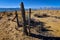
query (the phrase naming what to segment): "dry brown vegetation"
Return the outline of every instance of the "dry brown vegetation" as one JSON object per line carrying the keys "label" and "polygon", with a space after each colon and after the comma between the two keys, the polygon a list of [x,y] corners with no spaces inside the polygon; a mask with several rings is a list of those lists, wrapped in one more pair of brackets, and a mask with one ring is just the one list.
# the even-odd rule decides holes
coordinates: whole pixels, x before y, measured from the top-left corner
{"label": "dry brown vegetation", "polygon": [[[31,33],[37,34],[50,37],[60,37],[60,10],[35,10],[37,11],[32,10],[31,17],[31,28],[30,29]],[[13,21],[13,19],[15,16],[15,12],[7,12],[3,13],[5,12],[0,12],[0,40],[40,40],[40,39],[28,36],[24,35],[23,32],[23,27],[19,27],[17,26],[16,17]],[[22,12],[18,11],[18,18],[21,25],[22,23],[22,18],[21,13]],[[27,17],[28,11],[26,11],[26,19]],[[50,31],[45,31],[45,29],[49,30]],[[44,28],[44,30],[40,30],[43,28]]]}

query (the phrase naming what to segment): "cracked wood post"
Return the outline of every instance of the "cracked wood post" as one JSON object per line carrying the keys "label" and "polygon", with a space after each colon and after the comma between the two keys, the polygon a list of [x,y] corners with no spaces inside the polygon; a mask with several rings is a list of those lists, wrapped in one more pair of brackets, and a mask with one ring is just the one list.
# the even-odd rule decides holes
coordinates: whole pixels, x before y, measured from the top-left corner
{"label": "cracked wood post", "polygon": [[20,5],[21,6],[21,10],[23,21],[23,28],[24,34],[28,35],[26,23],[25,12],[24,5],[22,1]]}
{"label": "cracked wood post", "polygon": [[29,32],[28,34],[29,36],[31,32],[30,31],[30,25],[31,13],[31,8],[29,8],[28,20],[28,26],[29,24],[28,28]]}
{"label": "cracked wood post", "polygon": [[19,28],[19,23],[17,11],[15,11],[15,16],[16,14],[15,18],[17,19],[17,24]]}

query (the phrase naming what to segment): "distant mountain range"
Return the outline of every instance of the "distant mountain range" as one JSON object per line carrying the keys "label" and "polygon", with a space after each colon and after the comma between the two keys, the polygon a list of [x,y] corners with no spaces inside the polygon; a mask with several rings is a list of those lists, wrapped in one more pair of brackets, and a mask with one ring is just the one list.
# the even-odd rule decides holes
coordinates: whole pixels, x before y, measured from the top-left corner
{"label": "distant mountain range", "polygon": [[47,10],[45,9],[52,10],[60,10],[60,7],[44,7],[39,9],[43,10]]}
{"label": "distant mountain range", "polygon": [[20,8],[0,8],[0,12],[7,11],[11,11],[20,10]]}
{"label": "distant mountain range", "polygon": [[[42,7],[44,8],[40,7],[39,9],[35,8],[32,8],[32,10],[60,10],[60,7]],[[19,8],[0,8],[0,12],[7,11],[13,11],[17,10],[17,11],[21,9]],[[28,10],[27,8],[26,10]]]}

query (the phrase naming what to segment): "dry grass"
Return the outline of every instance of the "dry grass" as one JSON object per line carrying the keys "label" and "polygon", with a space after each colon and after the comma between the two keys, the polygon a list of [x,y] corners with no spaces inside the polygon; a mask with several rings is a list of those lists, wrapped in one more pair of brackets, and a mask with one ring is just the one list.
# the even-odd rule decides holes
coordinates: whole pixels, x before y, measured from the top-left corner
{"label": "dry grass", "polygon": [[[56,17],[60,17],[60,10],[36,10],[36,11],[34,11],[32,10],[31,19],[34,19],[35,21],[38,21],[38,22],[44,22],[45,23],[44,26],[46,28],[50,30],[53,30],[53,31],[48,31],[48,32],[45,32],[45,35],[44,32],[41,32],[39,33],[37,31],[40,31],[36,29],[39,29],[40,26],[38,27],[37,25],[36,27],[33,28],[31,28],[31,32],[36,34],[41,34],[41,35],[48,36],[49,35],[49,36],[53,36],[53,37],[60,37],[60,19],[59,18],[56,18]],[[1,14],[0,17],[3,17],[0,19],[0,40],[41,40],[37,38],[30,37],[23,34],[23,27],[18,28],[18,30],[16,30],[16,27],[17,27],[16,19],[14,21],[11,20],[15,17],[15,15],[14,12],[8,12],[5,15],[4,13],[0,13]],[[43,17],[43,18],[39,18],[39,17],[34,16],[35,14],[38,14],[38,15],[43,15],[43,14],[46,14],[49,15],[49,17]],[[19,21],[22,23],[22,16],[21,16],[21,13],[18,11]],[[28,12],[26,12],[26,15],[28,14]],[[10,13],[12,13],[11,15]],[[27,16],[26,17],[27,18]],[[55,16],[57,16],[55,17]]]}

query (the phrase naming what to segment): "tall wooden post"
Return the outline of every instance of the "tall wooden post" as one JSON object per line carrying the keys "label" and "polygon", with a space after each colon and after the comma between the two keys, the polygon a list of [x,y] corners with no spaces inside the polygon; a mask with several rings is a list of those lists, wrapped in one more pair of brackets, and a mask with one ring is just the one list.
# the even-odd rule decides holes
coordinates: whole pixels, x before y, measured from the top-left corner
{"label": "tall wooden post", "polygon": [[15,16],[16,14],[15,18],[17,19],[17,24],[19,28],[19,23],[17,11],[15,11]]}
{"label": "tall wooden post", "polygon": [[26,24],[25,12],[24,5],[22,1],[20,6],[22,7],[20,8],[21,10],[23,20],[23,24],[24,34],[28,35]]}
{"label": "tall wooden post", "polygon": [[28,20],[28,22],[29,28],[28,26],[29,33],[28,33],[30,36],[30,25],[31,13],[31,8],[29,8]]}

